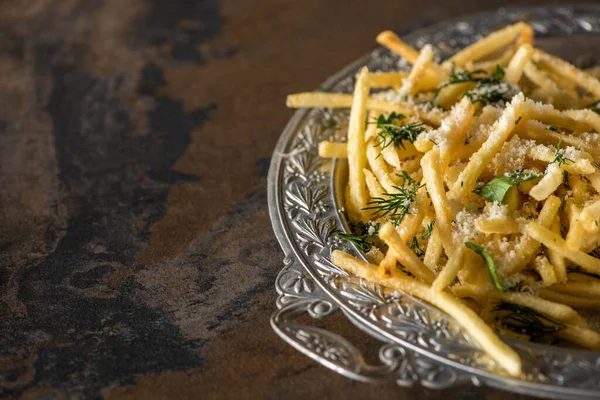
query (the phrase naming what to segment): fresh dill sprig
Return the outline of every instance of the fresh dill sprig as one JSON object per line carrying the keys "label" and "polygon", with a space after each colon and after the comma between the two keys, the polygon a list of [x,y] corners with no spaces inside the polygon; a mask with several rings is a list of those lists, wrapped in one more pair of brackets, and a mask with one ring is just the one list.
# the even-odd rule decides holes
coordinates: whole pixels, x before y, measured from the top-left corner
{"label": "fresh dill sprig", "polygon": [[337,232],[337,236],[341,239],[354,243],[358,248],[365,252],[368,252],[374,244],[374,240],[378,238],[379,223],[372,225],[368,223],[359,222],[357,223],[353,223],[349,221],[349,225],[351,233],[345,234],[347,233]]}
{"label": "fresh dill sprig", "polygon": [[341,239],[346,240],[353,243],[360,249],[365,252],[369,252],[373,244],[367,241],[367,235],[359,235],[347,234],[339,232],[338,231],[337,236]]}
{"label": "fresh dill sprig", "polygon": [[561,145],[562,139],[559,139],[559,141],[556,147],[557,148],[554,159],[553,159],[551,163],[558,163],[559,166],[570,162],[574,162],[573,160],[564,157],[565,149],[561,148]]}
{"label": "fresh dill sprig", "polygon": [[423,186],[414,181],[404,170],[403,172],[404,183],[400,186],[392,186],[397,191],[394,193],[385,193],[380,197],[376,197],[367,203],[368,207],[365,207],[364,210],[371,210],[373,215],[375,215],[379,218],[388,217],[396,227],[410,211],[411,204],[415,199],[419,188]]}
{"label": "fresh dill sprig", "polygon": [[546,316],[528,307],[504,302],[499,302],[492,311],[495,312],[507,312],[499,318],[500,325],[515,332],[529,336],[534,341],[541,339],[545,336],[556,333],[567,326],[561,322]]}
{"label": "fresh dill sprig", "polygon": [[431,221],[427,226],[426,231],[421,238],[423,239],[421,240],[429,240],[429,239],[431,236],[435,223],[435,221]]}
{"label": "fresh dill sprig", "polygon": [[381,145],[382,150],[391,145],[399,147],[405,148],[403,141],[406,140],[412,144],[417,139],[418,135],[424,131],[423,123],[419,122],[414,122],[402,125],[397,125],[393,122],[406,118],[403,114],[398,114],[392,111],[387,118],[382,114],[378,117],[376,121],[378,131],[377,134],[381,140],[376,145]]}
{"label": "fresh dill sprig", "polygon": [[413,236],[409,245],[409,247],[417,256],[417,257],[421,258],[425,255],[425,251],[424,250],[420,248],[417,236]]}
{"label": "fresh dill sprig", "polygon": [[475,83],[479,87],[490,85],[495,85],[500,83],[504,77],[505,73],[503,69],[498,66],[495,69],[489,76],[486,71],[481,69],[470,72],[468,71],[457,71],[454,63],[452,66],[450,75],[448,80],[440,85],[435,91],[434,98],[438,96],[440,91],[444,88],[451,85],[470,82]]}

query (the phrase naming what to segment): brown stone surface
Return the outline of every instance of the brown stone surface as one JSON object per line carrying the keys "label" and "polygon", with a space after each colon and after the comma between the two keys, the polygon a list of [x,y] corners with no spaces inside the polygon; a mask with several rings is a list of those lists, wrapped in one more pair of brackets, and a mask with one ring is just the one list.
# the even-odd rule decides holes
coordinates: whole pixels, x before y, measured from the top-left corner
{"label": "brown stone surface", "polygon": [[[375,47],[375,33],[388,28],[403,32],[461,14],[505,6],[544,2],[452,0],[448,1],[238,0],[3,0],[0,7],[0,322],[0,397],[31,399],[95,398],[126,399],[200,398],[205,399],[248,398],[406,398],[519,398],[492,390],[463,388],[439,392],[355,383],[315,364],[278,339],[269,326],[269,316],[275,309],[274,281],[283,257],[271,229],[266,202],[266,171],[275,142],[292,112],[283,106],[286,93],[314,89],[330,74]],[[365,346],[375,344],[338,316],[326,325]]]}

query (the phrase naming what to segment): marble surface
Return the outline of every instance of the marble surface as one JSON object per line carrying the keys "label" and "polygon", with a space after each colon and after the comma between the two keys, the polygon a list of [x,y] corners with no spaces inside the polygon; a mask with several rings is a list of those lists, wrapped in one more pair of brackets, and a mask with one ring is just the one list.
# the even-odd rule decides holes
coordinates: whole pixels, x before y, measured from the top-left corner
{"label": "marble surface", "polygon": [[[502,6],[549,3],[515,1],[423,1],[265,0],[3,0],[0,9],[0,397],[31,399],[103,398],[114,399],[238,399],[375,398],[379,399],[522,398],[499,391],[466,387],[439,392],[359,383],[343,378],[300,355],[272,332],[268,320],[275,307],[274,281],[283,257],[271,229],[266,202],[266,175],[274,143],[292,112],[284,107],[285,94],[317,88],[326,77],[375,47],[374,36],[387,27],[401,33],[458,15]],[[337,316],[319,323],[367,347],[376,344]]]}

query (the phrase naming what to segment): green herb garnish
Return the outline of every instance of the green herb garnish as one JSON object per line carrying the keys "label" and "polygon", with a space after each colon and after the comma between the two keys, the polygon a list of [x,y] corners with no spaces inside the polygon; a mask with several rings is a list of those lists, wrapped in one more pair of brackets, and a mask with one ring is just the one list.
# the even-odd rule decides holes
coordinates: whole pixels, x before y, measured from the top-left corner
{"label": "green herb garnish", "polygon": [[[380,224],[371,225],[367,223],[360,222],[356,223],[349,222],[348,221],[351,233],[345,234],[347,233],[337,232],[337,236],[341,239],[346,240],[353,243],[364,252],[368,252],[374,244],[374,240],[378,239],[378,232]],[[369,231],[372,226],[374,229],[370,235]]]}
{"label": "green herb garnish", "polygon": [[364,210],[371,210],[373,214],[380,218],[386,217],[390,218],[395,227],[397,226],[409,212],[412,203],[416,197],[418,189],[425,185],[420,185],[415,181],[403,170],[404,182],[402,186],[392,186],[398,192],[392,193],[385,193],[380,197],[373,198],[368,204],[369,206],[364,208]]}
{"label": "green herb garnish", "polygon": [[481,256],[484,260],[487,266],[492,280],[496,288],[501,291],[505,291],[505,288],[499,280],[497,274],[496,268],[494,262],[494,261],[485,248],[478,246],[473,243],[467,241],[463,244],[467,247],[472,250]]}
{"label": "green herb garnish", "polygon": [[413,236],[409,245],[409,248],[414,251],[414,252],[417,256],[417,257],[421,258],[424,256],[425,252],[424,250],[419,247],[419,245],[417,236]]}
{"label": "green herb garnish", "polygon": [[413,144],[420,133],[424,131],[423,123],[419,122],[414,122],[402,125],[397,125],[393,122],[406,118],[403,114],[398,114],[393,112],[386,118],[383,114],[379,116],[376,122],[378,131],[377,134],[381,140],[376,144],[381,146],[384,149],[391,145],[399,147],[405,148],[403,141],[406,140]]}
{"label": "green herb garnish", "polygon": [[561,322],[546,316],[528,307],[504,302],[500,302],[494,307],[493,312],[507,312],[503,315],[499,319],[500,325],[515,332],[529,336],[534,341],[542,338],[547,335],[555,333],[567,327]]}
{"label": "green herb garnish", "polygon": [[323,128],[328,129],[337,128],[338,126],[338,122],[334,120],[330,119],[328,119],[322,123]]}
{"label": "green herb garnish", "polygon": [[565,149],[561,148],[561,145],[562,139],[559,139],[559,141],[556,147],[557,149],[555,156],[552,162],[550,163],[558,163],[559,166],[571,162],[571,163],[575,161],[572,160],[564,157]]}
{"label": "green herb garnish", "polygon": [[421,240],[429,240],[429,239],[431,236],[435,223],[435,221],[431,221],[427,226],[426,231],[421,238],[423,239]]}
{"label": "green herb garnish", "polygon": [[504,199],[511,188],[521,183],[528,181],[542,178],[542,176],[540,175],[524,173],[523,171],[514,171],[508,174],[496,177],[487,183],[476,188],[473,192],[489,201],[501,203]]}
{"label": "green herb garnish", "polygon": [[486,104],[493,103],[502,100],[509,100],[506,96],[505,89],[498,87],[505,75],[504,70],[497,65],[494,71],[489,76],[485,70],[467,71],[456,71],[455,65],[453,65],[449,79],[438,87],[435,92],[434,99],[438,96],[440,91],[444,88],[451,85],[470,82],[475,83],[477,90],[469,91],[465,94],[473,103],[480,102]]}

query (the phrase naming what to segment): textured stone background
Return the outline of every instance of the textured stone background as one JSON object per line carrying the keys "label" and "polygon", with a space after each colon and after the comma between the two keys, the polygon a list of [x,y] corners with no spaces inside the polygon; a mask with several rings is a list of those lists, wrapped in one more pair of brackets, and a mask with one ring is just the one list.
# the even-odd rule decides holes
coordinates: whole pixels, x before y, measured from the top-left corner
{"label": "textured stone background", "polygon": [[[379,399],[514,398],[498,391],[467,388],[438,392],[361,384],[338,376],[302,356],[275,336],[267,321],[275,306],[274,281],[283,257],[271,230],[266,203],[266,177],[271,151],[291,111],[284,107],[285,94],[318,87],[325,77],[375,47],[373,37],[387,27],[401,33],[457,15],[502,6],[543,2],[504,1],[306,0],[2,0],[0,10],[0,397],[38,399],[92,398],[129,399],[195,398],[202,399],[251,398],[375,398]],[[368,347],[371,342],[338,317],[327,325]]]}

